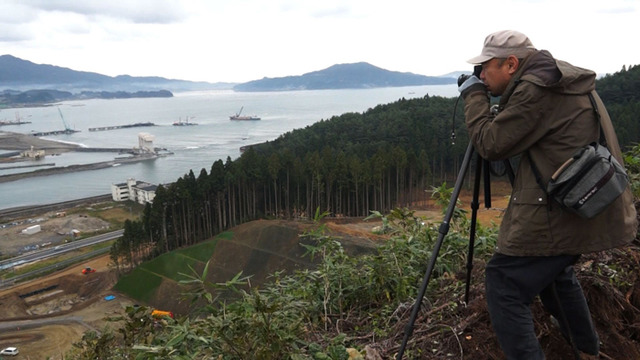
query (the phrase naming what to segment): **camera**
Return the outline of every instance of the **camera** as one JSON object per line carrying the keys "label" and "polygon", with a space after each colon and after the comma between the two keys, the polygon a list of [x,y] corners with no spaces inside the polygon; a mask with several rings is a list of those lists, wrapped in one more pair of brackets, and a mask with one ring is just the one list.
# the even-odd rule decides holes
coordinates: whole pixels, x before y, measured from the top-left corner
{"label": "camera", "polygon": [[482,70],[482,66],[478,65],[474,66],[473,74],[464,74],[460,75],[457,81],[458,86],[460,86],[467,80],[472,76],[476,76],[476,77],[480,78],[480,74]]}

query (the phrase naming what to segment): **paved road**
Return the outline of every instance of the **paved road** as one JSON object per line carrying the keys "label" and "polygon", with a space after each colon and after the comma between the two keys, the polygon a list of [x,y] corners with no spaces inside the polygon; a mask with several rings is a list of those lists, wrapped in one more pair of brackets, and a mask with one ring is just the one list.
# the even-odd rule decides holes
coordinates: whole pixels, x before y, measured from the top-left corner
{"label": "paved road", "polygon": [[[3,261],[0,261],[0,270],[2,270],[55,256],[84,247],[111,240],[121,237],[125,230],[118,230],[108,233],[99,235],[46,249],[39,250]],[[92,258],[111,251],[109,248],[103,248],[85,254],[81,256],[66,260],[44,267],[4,280],[0,279],[0,289],[9,287],[23,279],[35,277],[42,273],[50,272],[50,271],[76,263],[79,259]]]}
{"label": "paved road", "polygon": [[46,248],[17,256],[6,260],[0,261],[0,270],[6,269],[11,267],[45,259],[50,257],[57,256],[64,253],[103,242],[112,240],[121,237],[124,231],[122,229],[111,232],[63,244],[50,248]]}
{"label": "paved road", "polygon": [[0,320],[0,333],[7,331],[11,331],[19,329],[23,330],[26,329],[35,328],[48,325],[55,325],[62,324],[77,323],[85,327],[90,330],[98,332],[99,331],[83,321],[83,318],[79,316],[57,316],[59,317],[54,317],[39,319],[30,320],[8,321]]}

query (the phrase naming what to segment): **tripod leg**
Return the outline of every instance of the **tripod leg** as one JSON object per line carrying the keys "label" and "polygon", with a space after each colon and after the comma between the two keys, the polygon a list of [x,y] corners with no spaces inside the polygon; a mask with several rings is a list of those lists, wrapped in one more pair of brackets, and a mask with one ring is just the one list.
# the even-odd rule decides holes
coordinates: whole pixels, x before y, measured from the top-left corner
{"label": "tripod leg", "polygon": [[[466,267],[467,271],[466,277],[465,296],[465,304],[469,304],[469,293],[471,278],[471,274],[473,267],[473,260],[477,215],[479,207],[479,195],[480,181],[482,173],[483,165],[486,165],[485,161],[478,154],[476,164],[476,170],[474,179],[473,198],[472,196],[471,210],[472,210],[470,227],[469,244]],[[485,187],[488,182],[486,175],[490,173],[486,167],[485,172]]]}
{"label": "tripod leg", "polygon": [[473,145],[469,142],[461,167],[443,220],[439,228],[439,234],[433,251],[420,289],[411,314],[408,324],[406,326],[403,341],[395,359],[401,360],[408,341],[412,334],[416,319],[421,306],[422,300],[426,292],[430,278],[432,272],[436,262],[438,254],[442,245],[444,238],[448,232],[451,218],[452,218],[456,203],[463,185],[464,178],[468,169],[470,160],[474,150]]}
{"label": "tripod leg", "polygon": [[491,208],[491,200],[490,171],[491,163],[487,160],[482,160],[482,164],[484,165],[485,172],[484,170],[484,192],[485,208],[488,208],[487,209]]}

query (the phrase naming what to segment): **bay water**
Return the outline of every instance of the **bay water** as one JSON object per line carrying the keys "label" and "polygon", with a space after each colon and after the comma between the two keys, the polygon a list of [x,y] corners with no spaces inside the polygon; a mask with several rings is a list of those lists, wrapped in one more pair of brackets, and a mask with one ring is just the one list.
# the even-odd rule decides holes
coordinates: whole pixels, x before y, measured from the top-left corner
{"label": "bay water", "polygon": [[[66,126],[80,131],[72,134],[43,137],[50,140],[73,143],[88,147],[105,148],[132,148],[138,146],[138,133],[145,132],[154,136],[154,146],[167,149],[172,155],[151,160],[102,169],[26,178],[0,184],[0,209],[52,203],[111,193],[111,184],[124,182],[129,178],[156,184],[172,183],[192,169],[197,177],[203,167],[208,172],[215,160],[240,157],[240,147],[272,140],[287,132],[309,126],[318,121],[349,112],[363,112],[380,104],[387,104],[403,98],[409,99],[427,95],[453,97],[458,95],[456,85],[425,86],[363,89],[290,91],[282,92],[234,92],[230,90],[177,93],[171,98],[147,98],[103,100],[99,99],[68,101],[53,106],[0,110],[0,120],[15,120],[16,113],[29,124],[2,126],[0,130],[21,133],[61,130]],[[113,153],[87,153],[72,152],[54,156],[48,156],[35,163],[54,163],[56,167],[111,160],[118,155]],[[153,127],[136,127],[104,131],[89,131],[89,128],[131,124],[153,122]],[[242,115],[254,115],[260,117],[260,121],[233,121],[228,118],[242,110]],[[0,168],[0,175],[34,170],[41,168],[4,169]],[[173,126],[174,122],[187,120],[198,125],[190,126]]]}

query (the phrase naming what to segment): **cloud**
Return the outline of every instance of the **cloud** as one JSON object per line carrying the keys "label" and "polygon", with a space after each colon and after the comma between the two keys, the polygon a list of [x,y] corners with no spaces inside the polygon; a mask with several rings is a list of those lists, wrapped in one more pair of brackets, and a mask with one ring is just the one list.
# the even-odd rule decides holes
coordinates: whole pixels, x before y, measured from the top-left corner
{"label": "cloud", "polygon": [[637,9],[633,6],[627,6],[621,7],[623,6],[619,7],[614,7],[602,9],[599,13],[604,14],[621,14],[625,15],[630,13],[634,13]]}
{"label": "cloud", "polygon": [[[366,0],[329,0],[317,1],[281,0],[0,0],[0,43],[3,52],[38,63],[44,63],[110,75],[158,76],[191,80],[242,82],[265,77],[297,75],[326,68],[334,64],[364,61],[386,69],[428,75],[438,75],[469,68],[466,60],[479,52],[486,35],[497,30],[510,28],[526,33],[538,48],[549,50],[560,59],[601,72],[618,71],[622,64],[637,62],[640,57],[640,47],[629,45],[629,35],[639,33],[637,0],[507,0],[508,6],[490,9],[491,22],[482,19],[487,4],[471,0],[434,3],[422,0],[395,0],[391,3]],[[540,18],[547,23],[558,26],[540,26]],[[569,34],[561,28],[572,29]]]}
{"label": "cloud", "polygon": [[339,5],[338,6],[326,8],[322,8],[312,11],[311,16],[317,18],[328,18],[343,17],[347,17],[351,15],[351,10],[348,6]]}
{"label": "cloud", "polygon": [[182,21],[186,16],[186,12],[180,0],[148,0],[126,1],[79,0],[25,0],[20,3],[35,9],[45,12],[68,12],[92,17],[99,16],[104,16],[135,23],[148,24],[168,24]]}
{"label": "cloud", "polygon": [[37,16],[27,7],[20,4],[16,4],[3,2],[4,3],[0,3],[0,42],[18,42],[27,40],[33,37],[32,29],[21,25],[37,20]]}
{"label": "cloud", "polygon": [[23,29],[17,29],[13,26],[8,25],[0,23],[0,42],[18,42],[27,40],[33,37],[32,33]]}
{"label": "cloud", "polygon": [[36,19],[38,17],[33,13],[32,9],[22,4],[10,2],[2,2],[0,5],[0,23],[13,24],[18,24]]}

